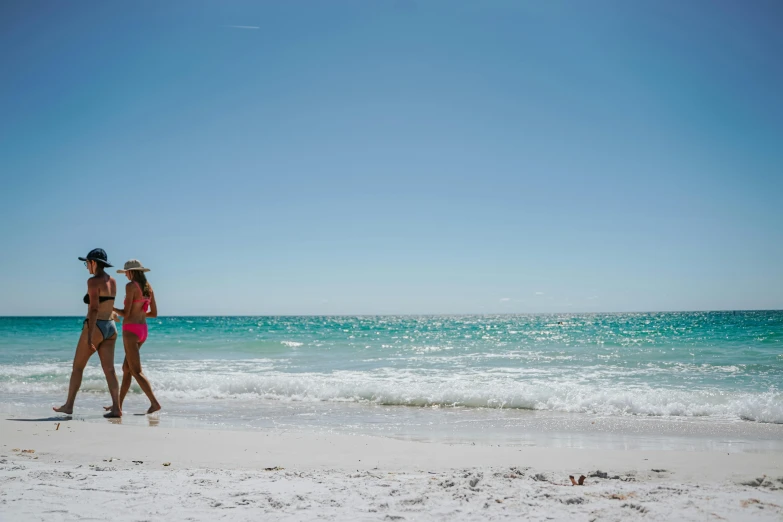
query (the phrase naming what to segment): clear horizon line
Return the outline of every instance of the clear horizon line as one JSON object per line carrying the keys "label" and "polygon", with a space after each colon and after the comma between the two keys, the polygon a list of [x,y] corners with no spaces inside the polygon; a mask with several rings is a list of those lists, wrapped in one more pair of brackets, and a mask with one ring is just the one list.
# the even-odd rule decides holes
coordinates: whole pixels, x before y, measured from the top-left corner
{"label": "clear horizon line", "polygon": [[[204,314],[162,315],[158,318],[212,317],[446,317],[469,316],[512,316],[535,315],[588,315],[611,314],[652,314],[675,313],[720,313],[743,312],[783,312],[783,309],[773,309],[760,308],[756,309],[723,309],[701,310],[663,310],[599,312],[595,311],[587,312],[537,312],[459,313],[368,313],[353,314],[349,313],[339,314]],[[0,318],[83,318],[83,315],[0,315]]]}

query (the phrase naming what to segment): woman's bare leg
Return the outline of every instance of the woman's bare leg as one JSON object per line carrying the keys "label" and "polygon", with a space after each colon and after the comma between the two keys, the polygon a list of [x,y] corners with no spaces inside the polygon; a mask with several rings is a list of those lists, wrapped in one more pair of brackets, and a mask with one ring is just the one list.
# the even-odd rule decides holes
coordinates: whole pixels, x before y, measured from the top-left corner
{"label": "woman's bare leg", "polygon": [[85,324],[78,342],[74,358],[67,399],[65,403],[60,407],[53,407],[54,412],[64,413],[69,415],[73,413],[73,408],[76,396],[80,388],[84,369],[93,353],[92,349],[87,341],[87,329]]}
{"label": "woman's bare leg", "polygon": [[122,382],[120,390],[120,407],[124,402],[124,400],[128,392],[132,382],[132,375],[126,357],[123,364],[123,375]]}
{"label": "woman's bare leg", "polygon": [[138,343],[138,338],[135,334],[128,332],[124,332],[123,337],[127,363],[131,373],[152,404],[146,413],[152,413],[161,409],[161,406],[153,394],[151,386],[145,375],[143,374],[139,351],[142,343]]}
{"label": "woman's bare leg", "polygon": [[[132,382],[132,374],[128,365],[127,358],[125,358],[122,369],[123,371],[123,375],[119,395],[119,406],[121,411],[127,392],[128,392]],[[112,406],[106,406],[103,408],[107,411],[112,410]]]}
{"label": "woman's bare leg", "polygon": [[119,398],[119,386],[114,365],[115,346],[117,335],[115,334],[112,338],[105,340],[98,345],[98,352],[103,370],[105,375],[112,400],[112,405],[105,417],[109,418],[114,417],[121,417],[122,413]]}

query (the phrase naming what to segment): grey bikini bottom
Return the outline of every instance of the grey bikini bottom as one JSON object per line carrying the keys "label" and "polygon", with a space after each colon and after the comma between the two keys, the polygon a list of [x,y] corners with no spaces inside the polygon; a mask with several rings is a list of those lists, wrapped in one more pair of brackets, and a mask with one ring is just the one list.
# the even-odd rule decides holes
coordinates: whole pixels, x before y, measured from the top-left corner
{"label": "grey bikini bottom", "polygon": [[[111,320],[96,320],[96,325],[101,332],[104,340],[112,337],[117,334],[117,330],[115,322]],[[86,318],[83,324],[87,324],[88,320]]]}

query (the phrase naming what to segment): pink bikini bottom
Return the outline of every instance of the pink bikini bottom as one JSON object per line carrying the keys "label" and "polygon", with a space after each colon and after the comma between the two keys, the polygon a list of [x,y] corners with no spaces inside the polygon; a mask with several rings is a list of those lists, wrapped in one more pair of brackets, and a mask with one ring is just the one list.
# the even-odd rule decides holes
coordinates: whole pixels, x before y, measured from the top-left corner
{"label": "pink bikini bottom", "polygon": [[129,324],[123,323],[122,328],[123,332],[128,332],[136,335],[140,343],[143,343],[146,339],[148,335],[148,328],[146,324]]}

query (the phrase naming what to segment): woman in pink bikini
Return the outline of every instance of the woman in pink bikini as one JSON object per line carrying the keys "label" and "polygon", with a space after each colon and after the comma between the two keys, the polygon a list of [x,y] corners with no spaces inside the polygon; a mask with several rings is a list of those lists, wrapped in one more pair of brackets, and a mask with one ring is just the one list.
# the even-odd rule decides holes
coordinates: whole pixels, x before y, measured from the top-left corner
{"label": "woman in pink bikini", "polygon": [[143,373],[140,358],[140,350],[148,335],[146,319],[157,317],[157,308],[154,293],[144,274],[150,270],[137,260],[129,260],[124,265],[124,269],[116,272],[125,273],[130,282],[126,286],[126,295],[124,303],[124,309],[113,308],[117,314],[124,317],[122,328],[122,334],[126,357],[123,366],[123,377],[120,389],[119,403],[121,408],[131,383],[131,377],[135,378],[142,390],[150,400],[151,404],[147,414],[160,410],[161,406],[155,397],[149,382]]}

